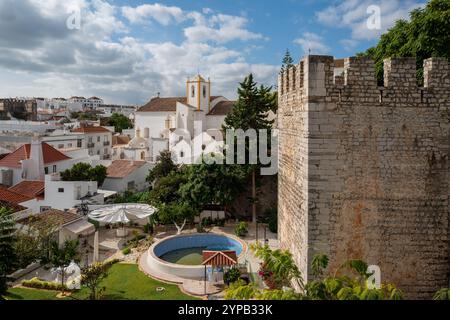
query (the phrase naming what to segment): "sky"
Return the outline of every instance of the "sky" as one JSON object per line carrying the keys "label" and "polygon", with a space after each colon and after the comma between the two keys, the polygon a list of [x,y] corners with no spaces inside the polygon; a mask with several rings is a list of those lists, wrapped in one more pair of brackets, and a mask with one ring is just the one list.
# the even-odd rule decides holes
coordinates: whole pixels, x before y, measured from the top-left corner
{"label": "sky", "polygon": [[158,2],[137,0],[0,0],[0,97],[46,97],[95,96],[102,97],[106,103],[142,105],[159,92],[163,97],[185,95],[185,80],[199,73],[212,80],[212,95],[221,95],[235,100],[238,84],[247,74],[253,73],[257,82],[267,85],[274,85],[285,52],[288,48],[296,63],[306,54],[326,54],[340,58],[352,56],[376,44],[380,35],[391,27],[399,19],[408,19],[410,10],[424,6],[425,0],[280,0],[276,1],[258,0],[175,0]]}

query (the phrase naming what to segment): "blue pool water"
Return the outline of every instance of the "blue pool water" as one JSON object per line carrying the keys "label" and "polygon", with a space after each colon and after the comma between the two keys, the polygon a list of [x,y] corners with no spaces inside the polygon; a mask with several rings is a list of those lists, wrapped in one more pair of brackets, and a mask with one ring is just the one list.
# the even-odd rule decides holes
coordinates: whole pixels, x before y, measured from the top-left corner
{"label": "blue pool water", "polygon": [[219,251],[224,251],[228,250],[235,251],[237,255],[241,254],[243,249],[242,244],[238,241],[223,235],[206,234],[204,235],[189,235],[176,237],[165,240],[155,246],[154,251],[157,257],[168,262],[185,265],[200,265],[202,262],[202,254],[204,250]]}

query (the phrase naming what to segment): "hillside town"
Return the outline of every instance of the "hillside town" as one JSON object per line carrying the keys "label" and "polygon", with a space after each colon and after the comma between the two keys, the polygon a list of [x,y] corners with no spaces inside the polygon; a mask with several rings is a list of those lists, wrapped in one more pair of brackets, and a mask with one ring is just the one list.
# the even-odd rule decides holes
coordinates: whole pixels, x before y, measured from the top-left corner
{"label": "hillside town", "polygon": [[[396,12],[389,17],[390,27],[371,33],[372,18],[354,25],[349,37],[338,41],[324,33],[305,32],[292,42],[303,50],[274,48],[278,61],[271,66],[246,57],[257,47],[226,47],[237,41],[272,41],[269,37],[246,29],[251,19],[223,14],[209,8],[185,10],[160,4],[121,5],[99,0],[82,9],[86,13],[104,15],[97,21],[113,21],[126,37],[117,40],[117,33],[86,22],[85,29],[76,25],[77,11],[67,21],[73,42],[86,33],[92,36],[105,32],[95,45],[80,46],[75,56],[54,58],[55,70],[59,63],[82,63],[83,76],[69,68],[39,73],[31,85],[16,86],[19,77],[11,77],[11,84],[0,77],[0,153],[0,300],[172,300],[267,301],[284,300],[297,301],[366,300],[450,300],[450,95],[449,0],[428,0],[406,7],[394,1]],[[338,14],[371,12],[374,7],[339,0],[312,15],[325,29],[337,24]],[[182,45],[132,38],[138,27],[167,38],[171,27],[184,24]],[[178,315],[210,316],[213,309],[196,309],[188,304],[178,309]],[[31,46],[17,50],[16,54],[35,52],[37,72],[52,55],[31,50]],[[39,7],[42,20],[60,7],[49,4]],[[114,65],[107,76],[102,61]],[[20,0],[25,7],[33,8],[35,2]],[[288,5],[310,8],[319,4],[293,4]],[[356,35],[357,31],[370,33],[371,38]],[[339,22],[349,28],[348,16]],[[0,30],[0,49],[6,38]],[[375,7],[386,14],[386,6]],[[0,3],[0,11],[10,5]],[[128,59],[138,59],[131,66]]]}

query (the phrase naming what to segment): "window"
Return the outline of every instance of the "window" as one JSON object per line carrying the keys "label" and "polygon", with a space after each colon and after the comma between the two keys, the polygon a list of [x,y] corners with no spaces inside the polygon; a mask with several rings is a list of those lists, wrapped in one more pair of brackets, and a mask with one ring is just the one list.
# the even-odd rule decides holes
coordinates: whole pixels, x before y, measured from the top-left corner
{"label": "window", "polygon": [[57,172],[57,166],[55,165],[53,165],[53,166],[52,170],[53,168],[52,172],[55,173]]}
{"label": "window", "polygon": [[195,97],[195,87],[193,84],[191,87],[191,97]]}
{"label": "window", "polygon": [[58,144],[58,149],[63,149],[64,148],[64,144]]}
{"label": "window", "polygon": [[108,154],[108,148],[106,148],[105,147],[104,152],[105,155]]}
{"label": "window", "polygon": [[[91,143],[93,142],[93,137],[89,137],[89,141],[88,139],[89,143]],[[80,139],[79,141],[81,141]]]}
{"label": "window", "polygon": [[51,209],[51,207],[49,206],[42,206],[41,205],[40,210],[41,213],[47,211]]}
{"label": "window", "polygon": [[206,86],[203,86],[203,97],[206,98]]}
{"label": "window", "polygon": [[58,193],[64,193],[64,188],[58,188]]}
{"label": "window", "polygon": [[50,168],[46,167],[44,169],[45,174],[48,174],[49,173],[49,169]]}
{"label": "window", "polygon": [[97,150],[97,155],[100,155],[100,150]]}
{"label": "window", "polygon": [[202,145],[202,150],[205,150],[206,149],[206,145]]}
{"label": "window", "polygon": [[101,137],[99,135],[97,138],[97,142],[100,142],[101,141]]}
{"label": "window", "polygon": [[180,157],[183,158],[184,157],[184,153],[182,150],[180,153]]}
{"label": "window", "polygon": [[133,190],[135,187],[135,182],[133,181],[129,181],[131,182],[128,182],[127,186],[128,190]]}
{"label": "window", "polygon": [[[77,147],[80,148],[82,147],[82,139],[78,139],[77,142]],[[90,142],[92,142],[91,140]]]}
{"label": "window", "polygon": [[68,148],[72,148],[73,146],[73,144],[72,143],[68,143]]}

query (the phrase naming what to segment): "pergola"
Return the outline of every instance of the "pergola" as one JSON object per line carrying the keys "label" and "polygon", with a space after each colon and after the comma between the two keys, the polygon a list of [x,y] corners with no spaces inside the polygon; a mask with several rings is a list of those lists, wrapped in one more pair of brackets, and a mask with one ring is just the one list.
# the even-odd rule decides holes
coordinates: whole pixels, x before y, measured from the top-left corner
{"label": "pergola", "polygon": [[207,266],[211,266],[214,270],[215,267],[226,267],[230,268],[237,265],[237,256],[235,251],[203,251],[203,261],[202,265],[204,265],[204,269],[205,281],[204,280],[205,288],[205,296],[207,293]]}

